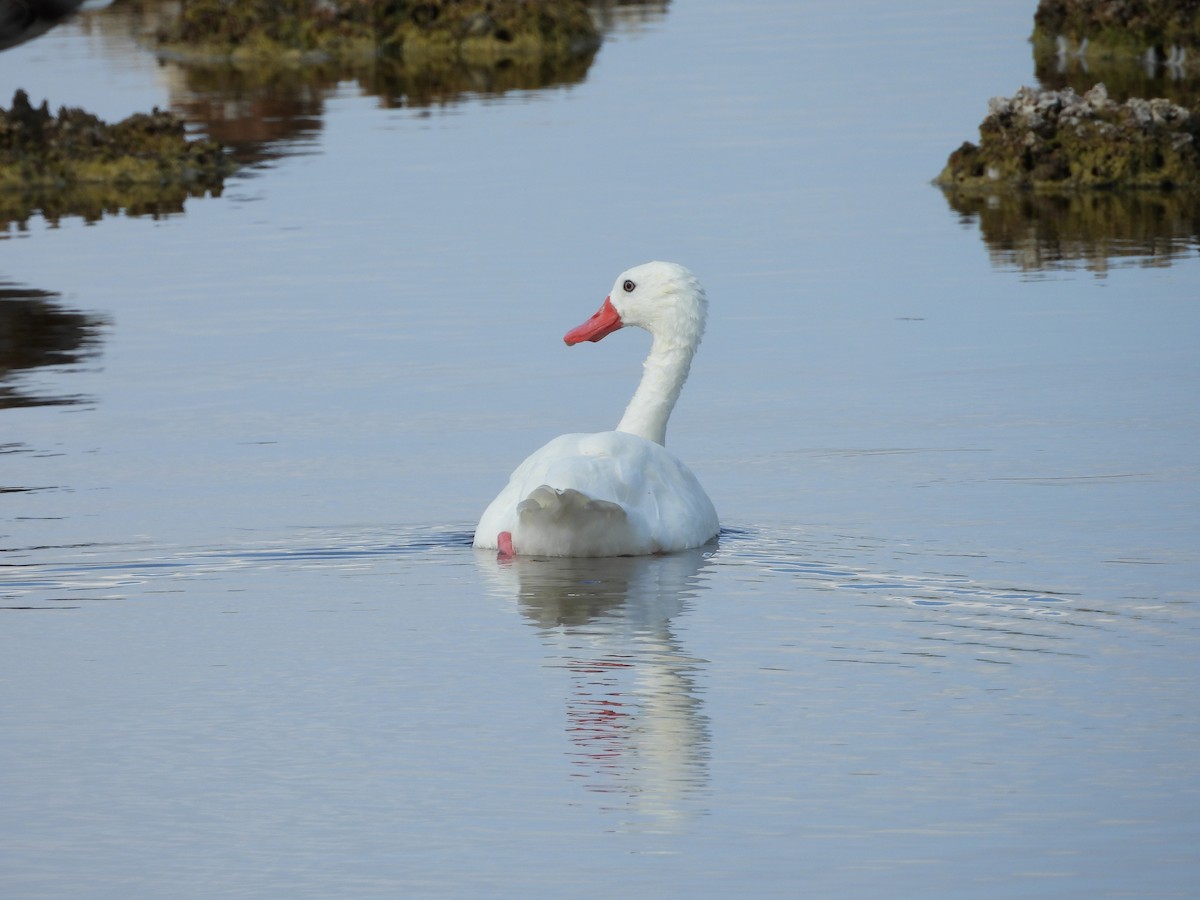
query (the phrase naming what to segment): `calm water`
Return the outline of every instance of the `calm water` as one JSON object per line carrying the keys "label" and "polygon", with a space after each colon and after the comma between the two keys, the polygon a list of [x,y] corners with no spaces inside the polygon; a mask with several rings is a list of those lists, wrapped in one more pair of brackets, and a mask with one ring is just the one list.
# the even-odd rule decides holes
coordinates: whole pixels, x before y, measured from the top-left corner
{"label": "calm water", "polygon": [[[974,135],[989,98],[1034,81],[1031,1],[964,14],[960,3],[734,4],[701,0],[607,11],[605,42],[589,67],[543,84],[485,83],[426,93],[396,77],[337,75],[260,85],[160,64],[130,36],[141,20],[103,5],[0,57],[0,103],[16,89],[113,118],[168,105],[233,147],[247,165],[219,197],[193,198],[153,215],[18,216],[0,236],[0,889],[7,897],[450,896],[1188,896],[1200,877],[1200,590],[1200,353],[1200,254],[1194,214],[1147,199],[1072,210],[964,204],[928,185],[953,147]],[[725,526],[718,545],[665,559],[498,562],[469,548],[474,520],[524,454],[559,432],[612,427],[632,390],[647,343],[639,333],[566,349],[560,335],[592,312],[619,270],[652,257],[686,262],[709,287],[713,318],[668,438],[713,496]]]}

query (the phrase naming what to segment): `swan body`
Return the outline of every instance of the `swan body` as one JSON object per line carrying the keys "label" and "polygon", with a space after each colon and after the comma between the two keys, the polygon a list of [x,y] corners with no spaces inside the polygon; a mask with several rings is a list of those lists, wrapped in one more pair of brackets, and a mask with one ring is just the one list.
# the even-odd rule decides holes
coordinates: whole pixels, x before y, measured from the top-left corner
{"label": "swan body", "polygon": [[667,421],[689,371],[692,358],[703,334],[707,303],[703,289],[690,271],[674,263],[653,262],[622,272],[601,308],[590,320],[565,335],[567,344],[598,340],[628,324],[650,330],[654,340],[637,390],[615,431],[560,435],[531,455],[514,471],[508,483],[483,514],[476,529],[474,547],[498,550],[504,555],[579,557],[643,555],[695,548],[713,539],[720,528],[715,508],[693,473],[664,447]]}

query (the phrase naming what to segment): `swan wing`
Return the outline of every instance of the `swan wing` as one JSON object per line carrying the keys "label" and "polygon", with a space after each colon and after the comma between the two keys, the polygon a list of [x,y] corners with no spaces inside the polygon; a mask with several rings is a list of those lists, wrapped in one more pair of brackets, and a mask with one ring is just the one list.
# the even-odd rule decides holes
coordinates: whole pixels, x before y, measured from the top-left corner
{"label": "swan wing", "polygon": [[515,470],[509,482],[480,518],[474,546],[493,549],[501,532],[511,532],[517,552],[530,555],[575,556],[604,556],[658,553],[691,548],[711,540],[719,530],[715,509],[692,472],[659,444],[622,432],[560,435],[529,457]]}

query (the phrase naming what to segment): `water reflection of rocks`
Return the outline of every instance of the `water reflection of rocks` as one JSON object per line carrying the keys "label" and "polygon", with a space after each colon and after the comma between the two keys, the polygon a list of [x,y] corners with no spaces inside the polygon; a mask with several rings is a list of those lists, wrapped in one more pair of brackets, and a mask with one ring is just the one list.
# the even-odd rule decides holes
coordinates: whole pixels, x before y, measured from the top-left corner
{"label": "water reflection of rocks", "polygon": [[1109,268],[1122,265],[1167,266],[1175,259],[1196,254],[1196,238],[1200,233],[1200,203],[1194,194],[1178,192],[1136,191],[1119,192],[1093,191],[1048,195],[1025,192],[963,194],[948,190],[944,192],[950,207],[962,216],[964,224],[977,222],[994,266],[1026,272],[1083,268],[1102,276]]}
{"label": "water reflection of rocks", "polygon": [[712,549],[701,549],[667,556],[605,559],[519,559],[503,565],[486,553],[477,554],[480,564],[503,596],[517,598],[522,614],[536,627],[547,650],[546,665],[560,668],[567,674],[566,723],[573,773],[588,790],[604,796],[607,804],[645,817],[662,829],[699,812],[707,783],[710,735],[697,680],[706,663],[687,654],[671,625],[704,586],[702,573]]}
{"label": "water reflection of rocks", "polygon": [[[595,45],[564,59],[498,59],[486,65],[441,60],[418,66],[383,57],[344,63],[239,65],[161,60],[158,72],[169,94],[169,108],[229,149],[237,163],[253,166],[303,150],[321,129],[326,99],[347,82],[356,83],[364,94],[378,97],[381,107],[431,111],[470,98],[494,98],[511,91],[538,90],[582,83],[597,52]],[[0,223],[15,222],[21,229],[35,211],[52,223],[72,214],[93,221],[115,213],[156,216],[182,212],[187,199],[205,192],[169,184],[160,188],[147,185],[123,186],[87,184],[56,191],[13,193],[0,199]],[[95,36],[107,54],[131,56],[152,53],[153,37],[179,9],[174,0],[116,0],[109,6],[84,10],[74,19],[82,30]],[[595,0],[588,6],[601,33],[632,34],[666,15],[667,2]],[[27,41],[46,29],[18,28],[14,18],[12,32],[21,31]],[[62,98],[44,98],[57,105]]]}
{"label": "water reflection of rocks", "polygon": [[97,352],[101,332],[107,323],[102,317],[63,309],[56,301],[58,294],[0,282],[0,409],[7,408],[75,404],[85,399],[77,395],[48,396],[31,391],[22,384],[24,374],[35,368],[77,365]]}
{"label": "water reflection of rocks", "polygon": [[[363,93],[378,98],[382,107],[432,110],[474,97],[494,98],[509,92],[569,86],[583,81],[595,57],[596,46],[564,59],[500,59],[489,65],[432,59],[419,66],[384,57],[340,64],[327,62],[299,65],[235,65],[162,60],[162,71],[171,95],[170,107],[205,129],[209,136],[231,148],[239,162],[252,163],[288,154],[293,144],[302,146],[320,128],[325,99],[346,82],[356,82]],[[90,14],[97,29],[143,47],[176,5],[168,0],[118,0],[110,8]],[[667,2],[599,2],[588,5],[602,32],[631,32],[665,15]]]}
{"label": "water reflection of rocks", "polygon": [[1089,60],[1069,45],[1060,44],[1056,46],[1034,43],[1035,74],[1042,87],[1059,90],[1069,87],[1082,95],[1098,83],[1103,83],[1113,99],[1122,102],[1130,98],[1166,98],[1179,105],[1194,108],[1200,103],[1200,74],[1171,65],[1164,59],[1142,57],[1137,59],[1114,57]]}
{"label": "water reflection of rocks", "polygon": [[1043,86],[1058,90],[1069,86],[1081,94],[1102,81],[1113,98],[1121,102],[1132,97],[1165,98],[1183,106],[1195,107],[1200,98],[1200,27],[1195,0],[1123,0],[1040,0],[1033,21],[1032,45],[1037,77]]}
{"label": "water reflection of rocks", "polygon": [[[980,147],[991,141],[991,157],[980,156],[988,180],[1016,182],[1001,164],[1012,160],[1029,175],[1021,186],[942,182],[947,201],[966,223],[977,221],[994,265],[1031,272],[1083,267],[1101,275],[1115,265],[1163,266],[1194,252],[1200,232],[1200,191],[1195,186],[1195,162],[1187,162],[1174,172],[1163,172],[1159,187],[1149,186],[1175,149],[1194,158],[1195,122],[1200,112],[1200,31],[1191,0],[1166,3],[1109,3],[1102,0],[1039,0],[1031,42],[1037,79],[1044,91],[1034,115],[1017,114],[1015,128],[1008,113],[1019,98],[993,100],[980,130]],[[1164,128],[1159,115],[1172,103],[1182,124],[1179,134]],[[1128,115],[1115,117],[1123,123],[1138,121],[1144,133],[1113,125],[1112,104],[1128,105]],[[1024,89],[1017,94],[1026,102],[1037,93]],[[1083,116],[1072,99],[1083,99]],[[1061,110],[1050,92],[1060,92]],[[1089,190],[1089,179],[1104,190]],[[954,157],[974,145],[964,144]]]}
{"label": "water reflection of rocks", "polygon": [[148,216],[155,219],[183,212],[187,198],[219,193],[203,188],[191,188],[176,184],[168,185],[141,184],[123,185],[101,184],[79,184],[60,189],[44,188],[26,191],[0,193],[0,230],[14,227],[18,231],[27,231],[30,218],[39,213],[47,223],[55,227],[65,217],[79,217],[89,223],[99,221],[106,215]]}

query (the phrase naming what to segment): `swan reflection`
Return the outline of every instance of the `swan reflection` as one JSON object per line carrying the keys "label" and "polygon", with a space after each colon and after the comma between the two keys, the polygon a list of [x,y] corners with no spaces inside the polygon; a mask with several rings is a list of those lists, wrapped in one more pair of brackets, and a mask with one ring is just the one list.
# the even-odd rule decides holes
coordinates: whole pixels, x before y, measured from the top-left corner
{"label": "swan reflection", "polygon": [[496,590],[518,602],[520,611],[537,630],[547,650],[546,664],[567,672],[566,725],[572,774],[588,790],[605,796],[606,802],[652,818],[662,828],[702,811],[699,805],[707,785],[710,736],[698,681],[707,662],[686,653],[671,623],[705,587],[703,572],[716,545],[709,546],[663,556],[577,559],[521,558],[499,563],[492,554],[481,552],[476,555]]}

